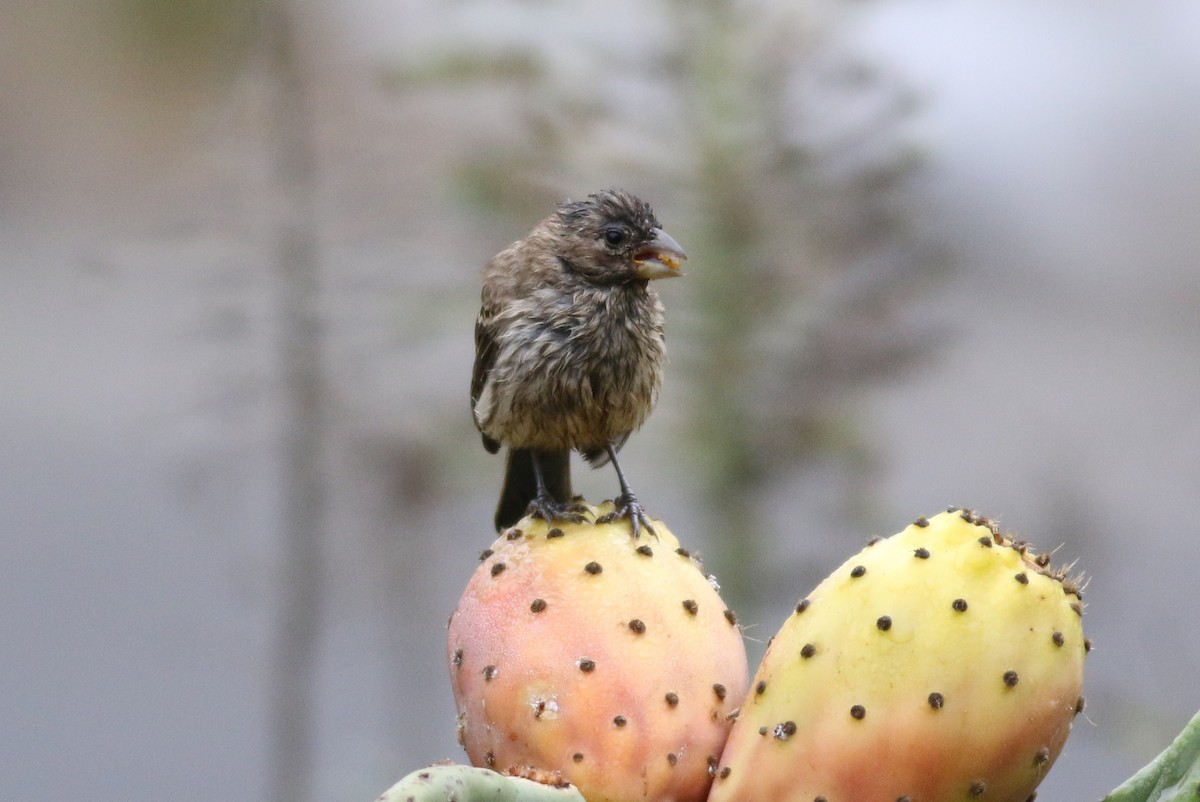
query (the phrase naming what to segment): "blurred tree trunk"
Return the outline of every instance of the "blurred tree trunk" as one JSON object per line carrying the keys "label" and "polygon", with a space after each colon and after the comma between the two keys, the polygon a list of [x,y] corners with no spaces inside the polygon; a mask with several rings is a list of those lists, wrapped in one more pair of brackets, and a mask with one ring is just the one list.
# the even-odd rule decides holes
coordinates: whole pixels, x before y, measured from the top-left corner
{"label": "blurred tree trunk", "polygon": [[762,264],[756,252],[770,233],[762,230],[763,222],[754,213],[761,202],[752,183],[758,171],[754,163],[763,149],[779,147],[768,138],[763,119],[767,99],[744,91],[747,70],[738,62],[737,13],[726,0],[709,0],[698,4],[674,2],[668,7],[683,44],[674,88],[682,100],[687,129],[693,132],[695,163],[692,179],[700,215],[708,224],[697,228],[695,250],[705,255],[705,270],[692,271],[697,305],[694,317],[703,323],[696,336],[703,345],[704,358],[692,361],[693,379],[703,390],[704,401],[691,409],[693,430],[707,469],[702,492],[711,531],[723,534],[712,539],[709,558],[720,571],[724,593],[743,608],[758,601],[753,573],[760,564],[761,538],[734,534],[761,532],[755,500],[761,479],[762,455],[755,452],[754,417],[746,407],[756,354],[752,336],[757,318],[767,310],[758,303],[763,283]]}
{"label": "blurred tree trunk", "polygon": [[310,86],[300,57],[296,12],[289,0],[267,2],[262,19],[266,69],[272,105],[267,122],[274,191],[270,193],[274,267],[278,286],[280,352],[284,402],[281,472],[281,566],[270,694],[270,797],[281,802],[304,802],[313,798],[314,733],[313,700],[322,614],[322,543],[326,509],[326,491],[322,469],[322,446],[327,422],[319,303],[320,291],[319,248],[315,207],[316,175]]}

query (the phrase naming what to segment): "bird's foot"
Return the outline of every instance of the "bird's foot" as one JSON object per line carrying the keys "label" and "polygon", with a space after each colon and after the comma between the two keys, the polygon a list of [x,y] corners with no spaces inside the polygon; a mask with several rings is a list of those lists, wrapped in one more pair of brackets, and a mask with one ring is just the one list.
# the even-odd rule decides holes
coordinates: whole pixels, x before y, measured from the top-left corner
{"label": "bird's foot", "polygon": [[587,520],[584,514],[587,508],[582,504],[574,500],[567,503],[562,503],[548,495],[535,497],[528,505],[526,514],[549,522],[564,521],[574,523],[583,523]]}
{"label": "bird's foot", "polygon": [[631,525],[631,533],[634,540],[639,539],[642,527],[647,531],[657,540],[658,536],[649,517],[635,496],[631,493],[625,493],[614,499],[615,510],[610,516],[603,516],[612,520],[623,518],[628,518]]}

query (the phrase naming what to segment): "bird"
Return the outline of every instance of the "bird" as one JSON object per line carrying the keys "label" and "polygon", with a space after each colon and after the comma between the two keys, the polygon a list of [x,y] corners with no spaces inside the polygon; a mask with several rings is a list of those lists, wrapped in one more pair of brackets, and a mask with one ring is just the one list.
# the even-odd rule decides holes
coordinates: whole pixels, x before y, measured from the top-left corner
{"label": "bird", "polygon": [[610,189],[588,195],[584,200],[562,202],[526,236],[493,256],[483,269],[480,310],[475,325],[475,353],[470,392],[473,418],[487,452],[496,453],[504,445],[507,449],[504,483],[493,522],[499,532],[529,514],[548,520],[582,521],[584,508],[571,494],[570,452],[579,452],[593,468],[612,462],[621,491],[615,498],[614,519],[628,517],[635,540],[643,527],[653,535],[655,530],[619,465],[616,454],[652,411],[662,382],[664,358],[664,310],[652,281],[682,275],[681,264],[688,258],[682,247],[662,229],[650,205],[627,191]]}

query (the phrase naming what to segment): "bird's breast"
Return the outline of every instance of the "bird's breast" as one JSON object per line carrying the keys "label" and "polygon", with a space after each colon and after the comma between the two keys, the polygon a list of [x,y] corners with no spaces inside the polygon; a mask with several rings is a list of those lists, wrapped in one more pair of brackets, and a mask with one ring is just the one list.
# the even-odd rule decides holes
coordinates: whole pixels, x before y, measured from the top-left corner
{"label": "bird's breast", "polygon": [[661,381],[664,352],[662,309],[653,295],[643,292],[640,297],[615,293],[600,297],[556,297],[511,319],[500,340],[500,352],[485,392],[489,406],[479,423],[485,434],[514,446],[550,450],[598,448],[639,428],[653,407]]}

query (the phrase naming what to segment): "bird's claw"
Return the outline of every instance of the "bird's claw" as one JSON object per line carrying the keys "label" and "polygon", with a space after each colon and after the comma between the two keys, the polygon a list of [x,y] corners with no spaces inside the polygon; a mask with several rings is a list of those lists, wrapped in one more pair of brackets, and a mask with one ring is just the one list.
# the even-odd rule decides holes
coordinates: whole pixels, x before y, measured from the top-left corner
{"label": "bird's claw", "polygon": [[547,495],[533,498],[527,507],[526,514],[544,520],[549,523],[557,521],[564,521],[574,523],[584,523],[586,519],[585,515],[586,507],[578,502],[561,503],[552,497]]}
{"label": "bird's claw", "polygon": [[615,505],[614,518],[628,518],[631,525],[631,532],[633,539],[637,540],[643,527],[657,540],[658,536],[649,517],[635,496],[631,492],[614,498]]}

